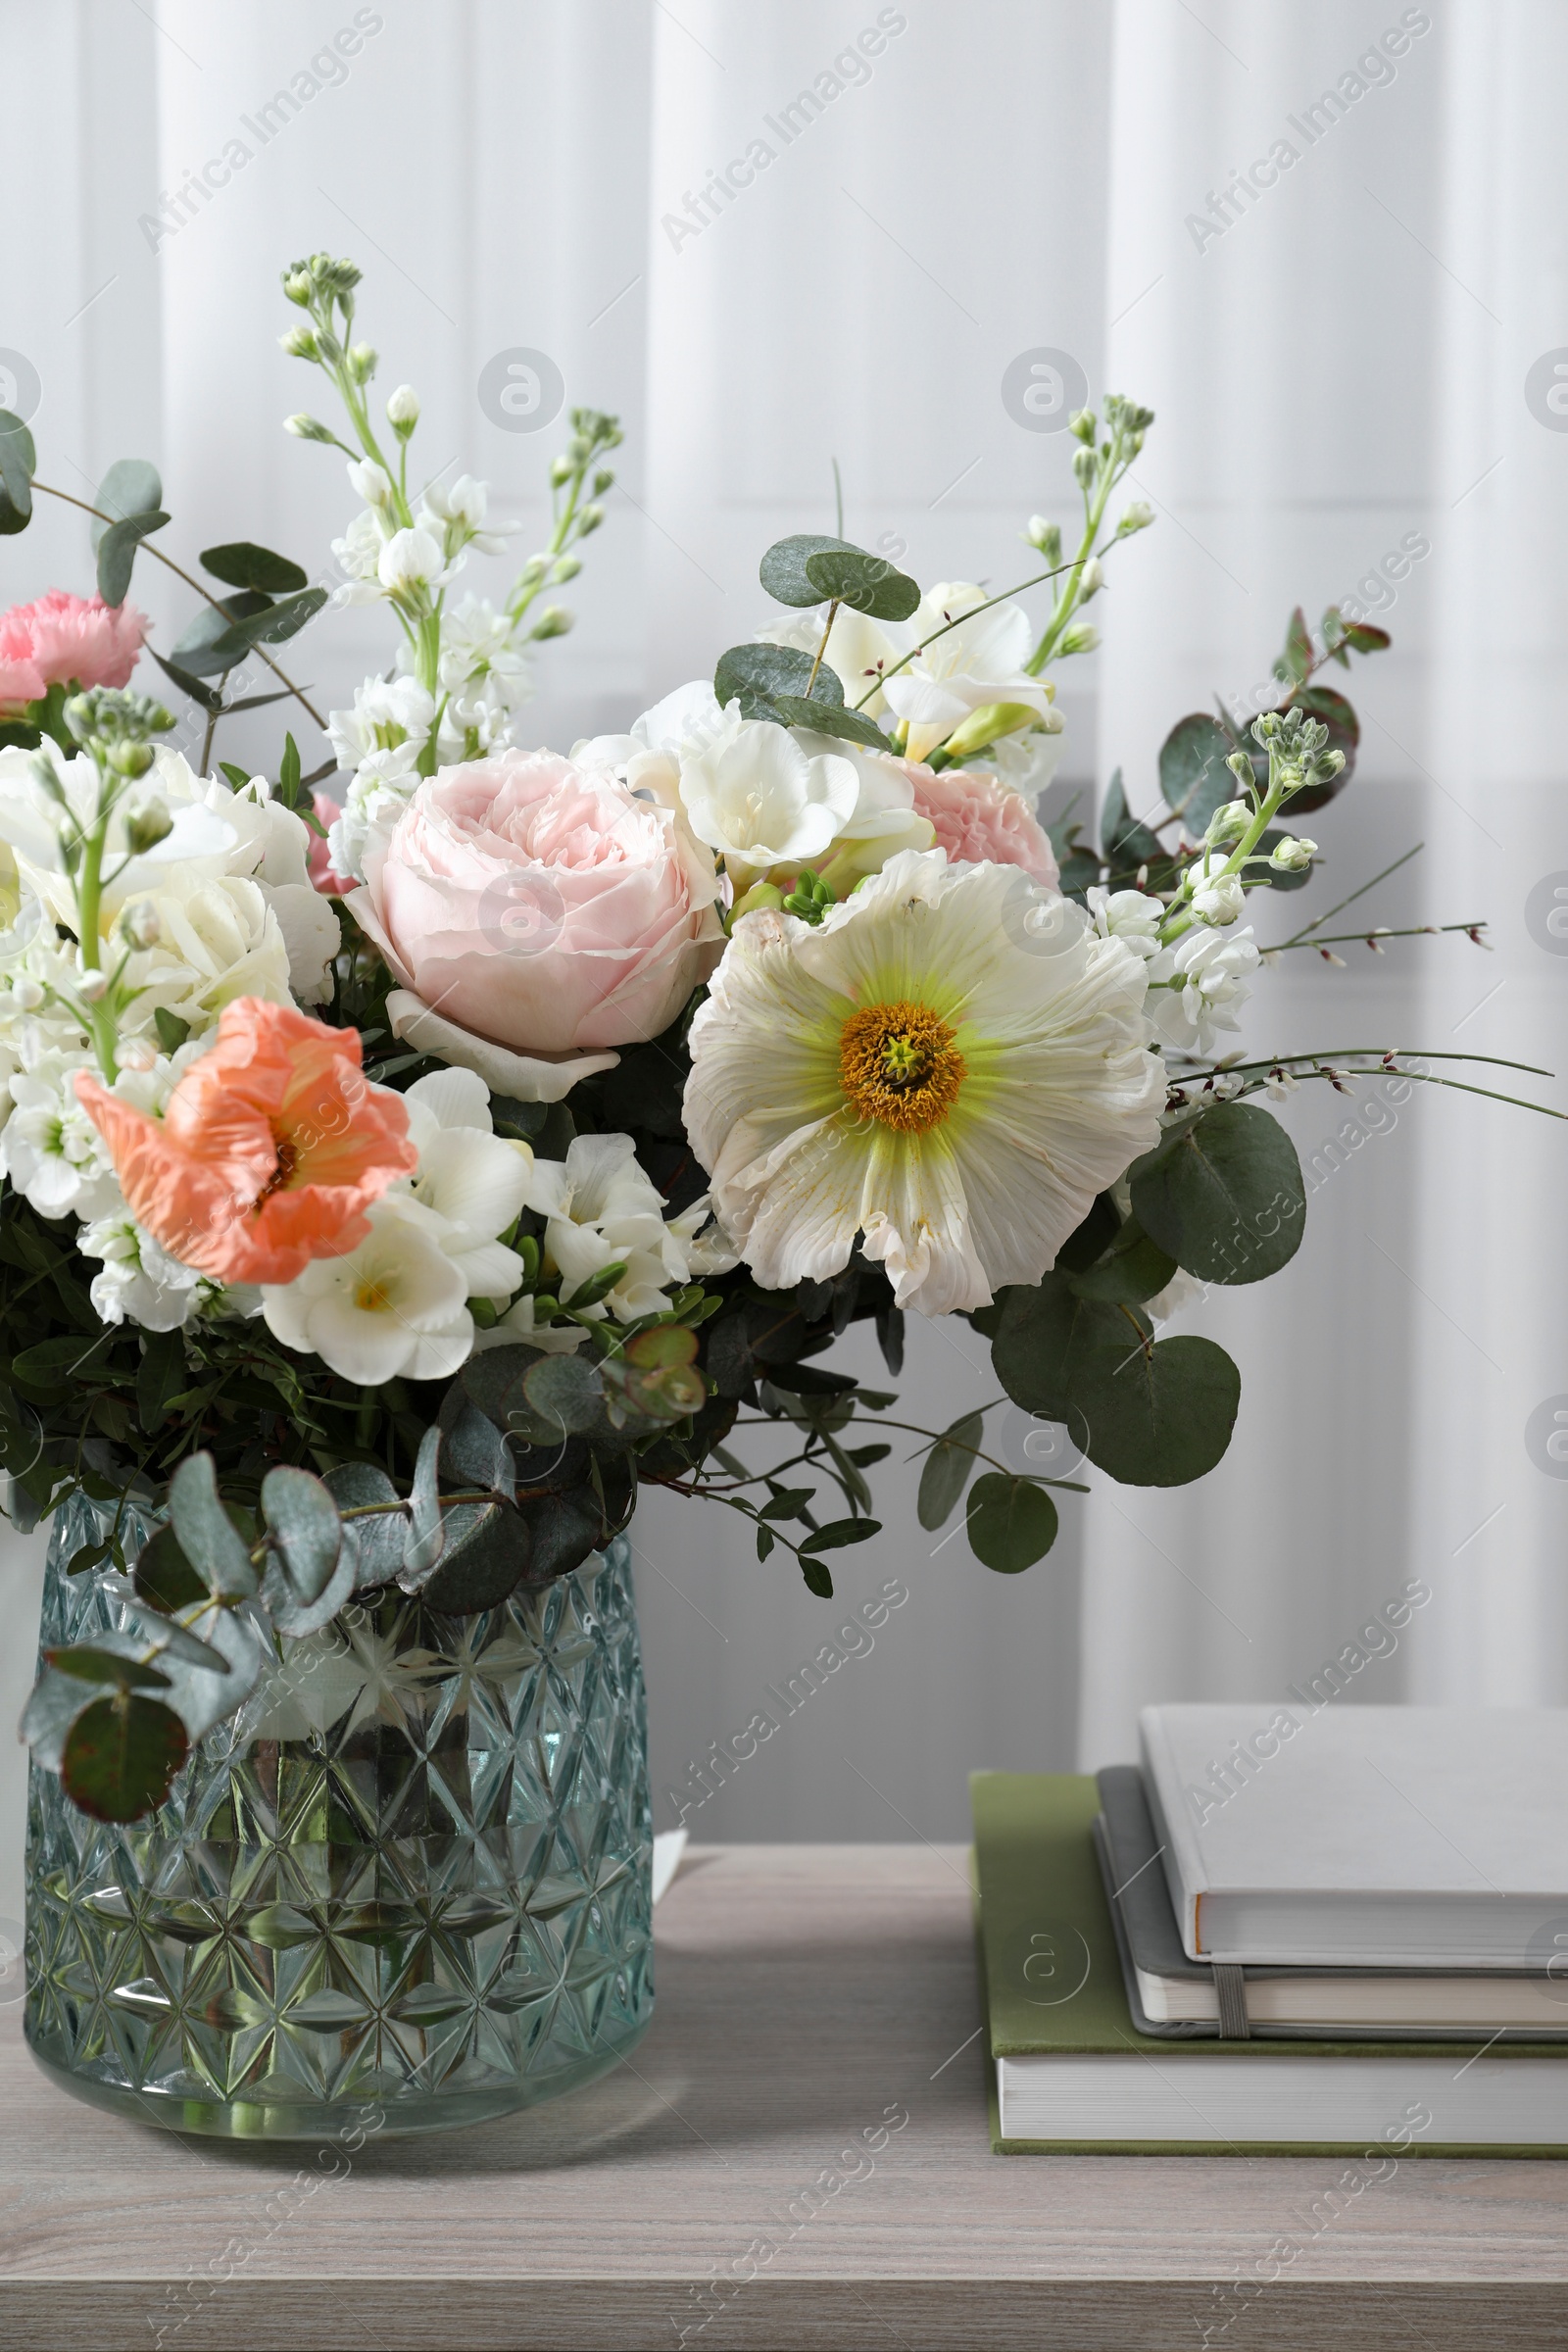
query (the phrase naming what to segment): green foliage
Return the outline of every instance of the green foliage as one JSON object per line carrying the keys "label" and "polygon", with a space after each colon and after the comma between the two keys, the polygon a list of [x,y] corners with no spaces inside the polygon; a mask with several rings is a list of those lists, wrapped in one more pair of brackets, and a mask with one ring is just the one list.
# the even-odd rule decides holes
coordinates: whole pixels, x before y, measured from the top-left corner
{"label": "green foliage", "polygon": [[309,576],[298,564],[268,550],[248,542],[225,543],[201,552],[200,564],[215,577],[232,587],[257,591],[271,596],[287,595],[306,588]]}
{"label": "green foliage", "polygon": [[155,510],[150,513],[137,513],[115,522],[104,531],[97,553],[97,582],[99,594],[106,605],[117,607],[122,605],[130,584],[136,552],[143,539],[166,524],[171,517],[165,511]]}
{"label": "green foliage", "polygon": [[1228,1284],[1251,1283],[1277,1272],[1297,1253],[1304,1226],[1305,1189],[1294,1144],[1272,1115],[1255,1104],[1233,1102],[1216,1105],[1176,1128],[1130,1171],[1132,1204],[1140,1225],[1169,1256],[1201,1279]]}
{"label": "green foliage", "polygon": [[1236,796],[1237,784],[1226,762],[1237,742],[1229,730],[1207,714],[1198,712],[1179,719],[1162,745],[1157,759],[1160,786],[1166,805],[1181,815],[1188,838],[1200,841],[1216,809]]}
{"label": "green foliage", "polygon": [[126,1823],[162,1804],[188,1750],[187,1733],[178,1715],[166,1703],[123,1690],[112,1697],[97,1698],[75,1718],[65,1740],[60,1772],[65,1789],[79,1810],[104,1823]]}
{"label": "green foliage", "polygon": [[989,1472],[977,1479],[969,1494],[966,1523],[970,1548],[982,1564],[1000,1573],[1016,1574],[1030,1567],[1053,1547],[1058,1529],[1058,1513],[1050,1493],[1026,1477]]}
{"label": "green foliage", "polygon": [[11,412],[0,409],[0,535],[14,535],[25,528],[32,513],[31,482],[37,465],[32,437],[25,423]]}
{"label": "green foliage", "polygon": [[114,462],[99,484],[91,503],[100,512],[89,520],[89,542],[96,555],[113,522],[152,514],[163,506],[163,486],[158,469],[148,461],[126,459]]}
{"label": "green foliage", "polygon": [[943,1526],[961,1495],[976,1462],[984,1428],[983,1413],[971,1412],[954,1422],[927,1453],[917,1492],[917,1514],[922,1527],[933,1532]]}

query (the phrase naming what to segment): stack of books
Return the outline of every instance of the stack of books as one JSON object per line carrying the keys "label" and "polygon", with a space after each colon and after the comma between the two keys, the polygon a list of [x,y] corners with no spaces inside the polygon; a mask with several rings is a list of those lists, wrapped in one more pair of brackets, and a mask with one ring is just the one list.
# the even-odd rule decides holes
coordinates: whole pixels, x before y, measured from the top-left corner
{"label": "stack of books", "polygon": [[1357,1706],[1311,1710],[1268,1704],[1151,1707],[1140,1720],[1141,1760],[1095,1776],[980,1774],[972,1780],[978,1929],[993,2068],[993,2143],[999,2152],[1336,2153],[1392,2161],[1408,2153],[1568,2156],[1568,1711]]}

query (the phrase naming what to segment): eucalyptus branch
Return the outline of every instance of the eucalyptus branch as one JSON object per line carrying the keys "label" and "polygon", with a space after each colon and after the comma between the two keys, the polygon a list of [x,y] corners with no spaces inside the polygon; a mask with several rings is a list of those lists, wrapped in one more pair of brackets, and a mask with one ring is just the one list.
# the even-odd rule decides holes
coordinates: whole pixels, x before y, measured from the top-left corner
{"label": "eucalyptus branch", "polygon": [[[150,538],[140,542],[145,552],[161,563],[228,620],[231,616],[220,599],[165,553]],[[284,688],[299,701],[316,725],[324,731],[326,722],[300,687],[295,684],[262,644],[256,643],[252,648],[280,680]],[[119,518],[74,496],[34,479],[32,488],[62,500],[111,525]]]}
{"label": "eucalyptus branch", "polygon": [[1068,564],[1038,573],[950,619],[885,670],[879,670],[873,683],[852,708],[858,710],[863,709],[882,688],[887,678],[897,675],[929,647],[951,631],[977,617],[981,613],[1033,587],[1072,569],[1073,565]]}

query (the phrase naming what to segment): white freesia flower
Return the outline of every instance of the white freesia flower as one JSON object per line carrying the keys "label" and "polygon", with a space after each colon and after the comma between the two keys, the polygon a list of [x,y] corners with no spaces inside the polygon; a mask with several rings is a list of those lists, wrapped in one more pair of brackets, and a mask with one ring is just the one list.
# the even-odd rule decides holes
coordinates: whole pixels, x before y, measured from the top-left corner
{"label": "white freesia flower", "polygon": [[417,1171],[407,1183],[412,1196],[442,1222],[441,1245],[463,1273],[466,1296],[505,1304],[520,1286],[525,1271],[520,1256],[497,1238],[514,1227],[524,1204],[534,1157],[529,1147],[494,1136],[488,1089],[477,1075],[465,1069],[447,1069],[416,1081],[402,1097],[408,1114],[410,1137],[420,1156]]}
{"label": "white freesia flower", "polygon": [[1159,931],[1167,909],[1158,898],[1131,889],[1111,893],[1100,886],[1092,886],[1085,895],[1094,928],[1103,937],[1118,937],[1146,961],[1156,955],[1159,948]]}
{"label": "white freesia flower", "polygon": [[1157,1140],[1165,1072],[1147,1048],[1146,966],[1120,939],[1100,937],[1069,903],[1070,924],[1042,944],[1008,918],[1018,879],[1014,868],[986,864],[953,866],[939,851],[902,854],[813,928],[780,913],[744,915],[692,1026],[685,1121],[720,1216],[760,1285],[776,1289],[842,1271],[859,1234],[867,1256],[886,1262],[898,1302],[934,1314],[983,1305],[1002,1285],[1037,1283],[1100,1192]]}
{"label": "white freesia flower", "polygon": [[1167,1044],[1208,1056],[1216,1051],[1217,1033],[1239,1030],[1241,1009],[1250,993],[1250,978],[1260,959],[1250,927],[1224,935],[1200,925],[1186,933],[1150,965],[1149,1012]]}
{"label": "white freesia flower", "polygon": [[76,1247],[83,1255],[104,1261],[90,1288],[91,1303],[104,1324],[120,1324],[127,1318],[146,1330],[162,1332],[182,1328],[203,1304],[203,1277],[167,1253],[122,1205],[120,1212],[83,1225],[76,1237]]}
{"label": "white freesia flower", "polygon": [[723,857],[739,888],[774,868],[792,871],[818,862],[856,810],[860,783],[854,765],[836,753],[809,754],[789,730],[769,721],[747,721],[732,705],[721,733],[694,756],[682,758],[679,770],[680,799],[693,834]]}
{"label": "white freesia flower", "polygon": [[1032,625],[1023,608],[1006,602],[977,612],[987,601],[985,589],[972,583],[943,582],[929,590],[908,621],[897,625],[903,637],[899,655],[934,636],[936,640],[904,668],[887,677],[883,691],[889,709],[909,727],[906,749],[909,758],[922,760],[973,710],[992,704],[1010,703],[1035,709],[1045,723],[1053,707],[1047,687],[1024,669],[1034,643]]}
{"label": "white freesia flower", "polygon": [[791,730],[794,740],[810,758],[837,757],[847,761],[857,775],[857,799],[850,815],[841,822],[821,865],[838,896],[845,897],[860,877],[880,870],[890,858],[905,850],[926,850],[933,846],[936,831],[930,819],[915,811],[913,786],[905,764],[896,757],[799,727]]}
{"label": "white freesia flower", "polygon": [[579,1136],[568,1147],[565,1162],[535,1159],[528,1184],[527,1206],[546,1217],[545,1263],[557,1269],[561,1301],[568,1304],[573,1294],[608,1266],[623,1262],[625,1270],[606,1298],[608,1310],[622,1322],[663,1309],[667,1290],[684,1285],[691,1277],[691,1234],[664,1220],[662,1198],[636,1159],[632,1139],[622,1134]]}
{"label": "white freesia flower", "polygon": [[368,1211],[370,1231],[355,1250],[343,1256],[315,1259],[290,1285],[263,1287],[263,1316],[275,1339],[300,1353],[318,1353],[332,1371],[364,1388],[401,1377],[422,1380],[446,1378],[458,1370],[472,1348],[473,1329],[462,1266],[443,1247],[443,1220],[415,1200],[396,1194],[377,1200]]}

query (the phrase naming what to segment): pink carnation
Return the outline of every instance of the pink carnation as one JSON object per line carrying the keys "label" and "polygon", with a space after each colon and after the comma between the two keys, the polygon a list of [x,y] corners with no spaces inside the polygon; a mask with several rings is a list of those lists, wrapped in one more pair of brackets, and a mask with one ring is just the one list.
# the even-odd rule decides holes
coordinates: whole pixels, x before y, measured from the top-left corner
{"label": "pink carnation", "polygon": [[122,687],[128,682],[149,624],[146,616],[130,606],[109,607],[97,595],[87,601],[56,588],[31,605],[16,607],[0,617],[0,706],[18,706],[41,699],[52,683],[72,683],[82,689],[96,686]]}
{"label": "pink carnation", "polygon": [[[344,896],[357,887],[356,883],[339,875],[331,865],[329,841],[323,836],[313,832],[310,837],[308,875],[312,886],[321,895]],[[318,792],[313,797],[313,809],[318,822],[329,832],[331,825],[343,814],[340,805],[325,794]]]}
{"label": "pink carnation", "polygon": [[903,762],[913,789],[915,810],[933,823],[936,846],[945,850],[952,861],[1004,863],[1019,866],[1037,883],[1049,889],[1059,888],[1059,871],[1050,839],[1038,821],[1027,797],[989,772],[953,769],[935,772],[919,762]]}

